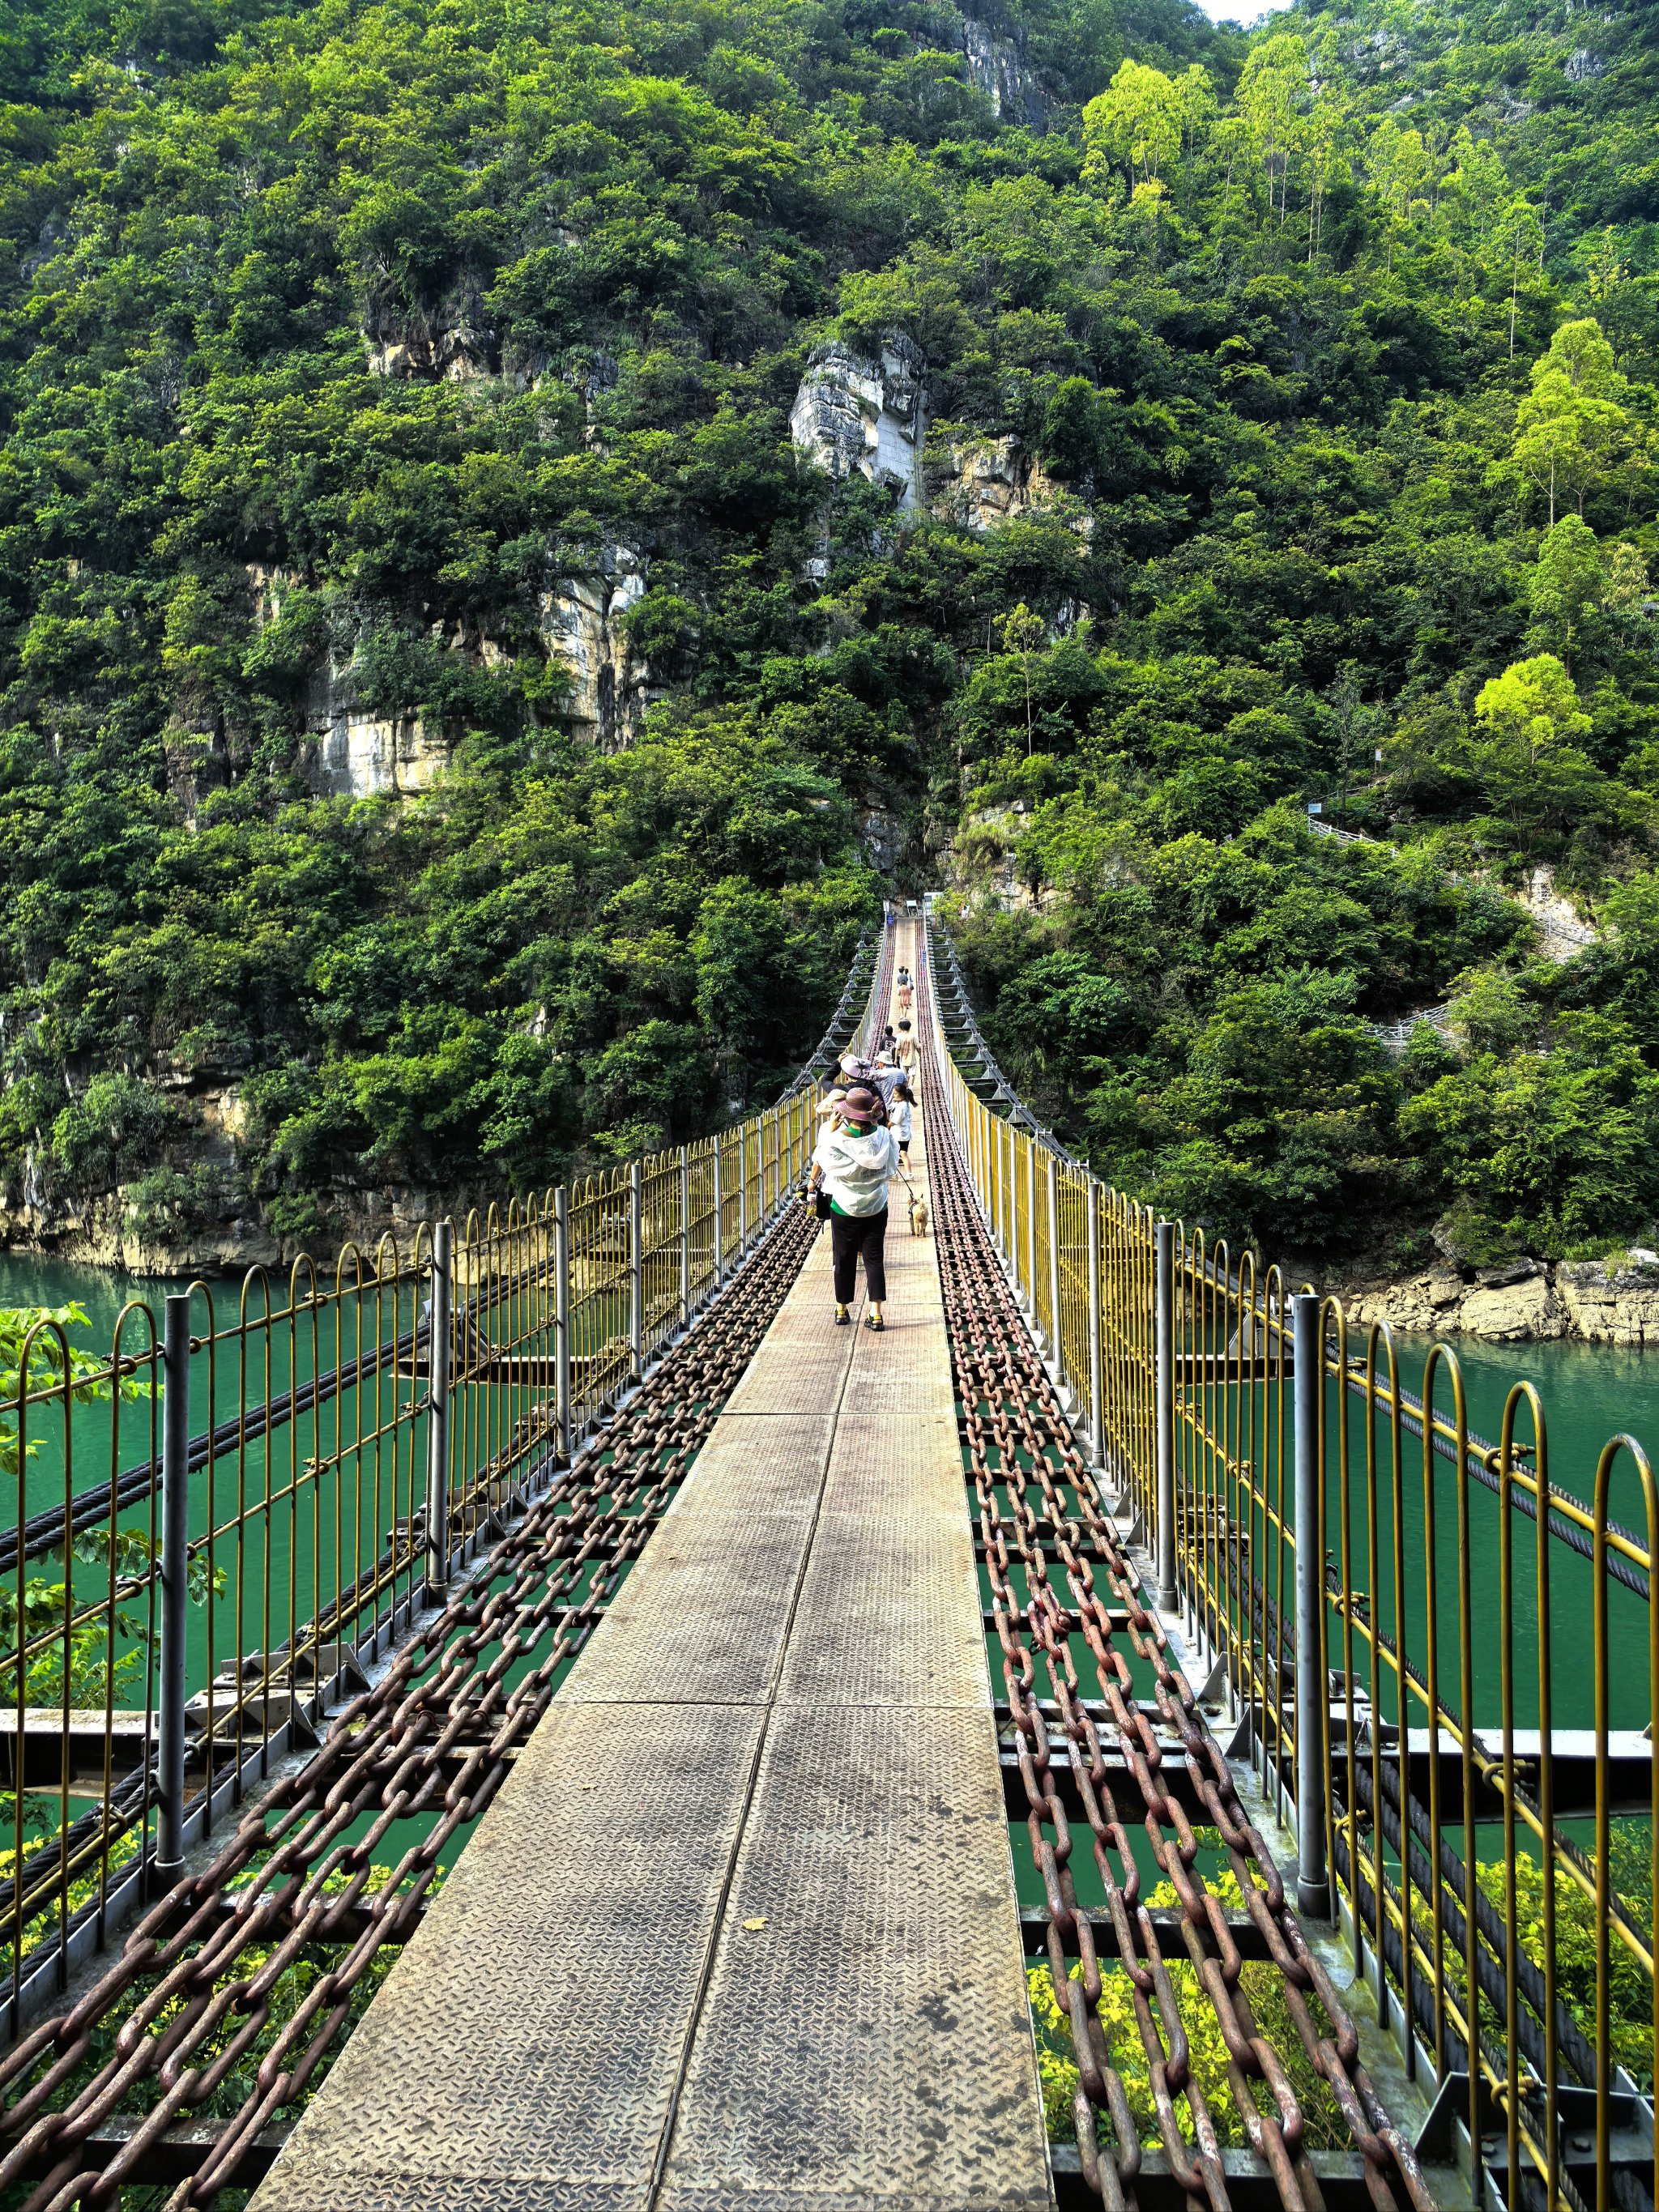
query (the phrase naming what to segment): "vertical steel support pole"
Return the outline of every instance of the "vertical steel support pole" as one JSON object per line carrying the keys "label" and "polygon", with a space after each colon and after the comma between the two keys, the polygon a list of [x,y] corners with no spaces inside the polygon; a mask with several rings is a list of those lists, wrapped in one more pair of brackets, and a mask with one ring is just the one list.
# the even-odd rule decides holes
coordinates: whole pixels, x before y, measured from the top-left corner
{"label": "vertical steel support pole", "polygon": [[1036,1177],[1036,1142],[1033,1138],[1028,1140],[1026,1164],[1026,1231],[1025,1242],[1026,1288],[1028,1310],[1035,1327],[1037,1310],[1036,1249],[1037,1187]]}
{"label": "vertical steel support pole", "polygon": [[1099,1211],[1100,1188],[1092,1176],[1086,1184],[1088,1295],[1089,1298],[1088,1342],[1091,1417],[1090,1433],[1094,1459],[1103,1465],[1104,1456],[1102,1256]]}
{"label": "vertical steel support pole", "polygon": [[185,1292],[167,1297],[164,1318],[161,1558],[161,1607],[158,1727],[158,1820],[155,1876],[160,1887],[169,1887],[179,1877],[184,1855],[185,1747],[188,1588],[191,1297]]}
{"label": "vertical steel support pole", "polygon": [[637,1159],[631,1164],[629,1174],[628,1227],[629,1277],[629,1335],[630,1374],[635,1382],[642,1378],[644,1319],[643,1179],[642,1164]]}
{"label": "vertical steel support pole", "polygon": [[690,1301],[691,1255],[690,1251],[690,1180],[688,1150],[682,1146],[679,1157],[680,1224],[680,1264],[679,1301],[682,1326],[689,1326],[691,1309]]}
{"label": "vertical steel support pole", "polygon": [[568,1466],[573,1455],[570,1243],[568,1191],[562,1187],[555,1193],[555,1364],[557,1452]]}
{"label": "vertical steel support pole", "polygon": [[428,1458],[425,1517],[428,1597],[434,1603],[441,1601],[449,1584],[449,1480],[453,1273],[453,1223],[446,1218],[434,1224],[432,1246],[428,1348]]}
{"label": "vertical steel support pole", "polygon": [[1325,1740],[1327,1703],[1321,1650],[1325,1556],[1320,1509],[1320,1436],[1323,1377],[1319,1297],[1301,1293],[1291,1298],[1294,1417],[1296,1655],[1295,1698],[1298,1905],[1303,1913],[1324,1921],[1330,1917],[1330,1889],[1326,1854]]}
{"label": "vertical steel support pole", "polygon": [[1057,1374],[1064,1382],[1064,1337],[1060,1297],[1061,1275],[1060,1272],[1058,1162],[1051,1152],[1046,1155],[1046,1192],[1048,1228],[1048,1281],[1052,1356]]}
{"label": "vertical steel support pole", "polygon": [[717,1288],[722,1280],[724,1270],[723,1193],[722,1187],[722,1140],[718,1133],[714,1139],[712,1158],[713,1170],[713,1228],[712,1248],[713,1286]]}
{"label": "vertical steel support pole", "polygon": [[1175,1224],[1160,1220],[1155,1229],[1155,1536],[1158,1602],[1164,1611],[1177,1606],[1176,1551],[1175,1380]]}
{"label": "vertical steel support pole", "polygon": [[1008,1164],[1008,1226],[1007,1253],[1011,1273],[1018,1292],[1020,1282],[1021,1248],[1020,1171],[1018,1134],[1010,1123],[1009,1127]]}
{"label": "vertical steel support pole", "polygon": [[748,1149],[746,1127],[739,1126],[738,1133],[738,1250],[739,1256],[746,1249],[749,1229],[748,1181]]}
{"label": "vertical steel support pole", "polygon": [[1006,1229],[1007,1190],[1008,1183],[1005,1152],[1012,1139],[1006,1121],[998,1119],[995,1133],[995,1159],[998,1202],[994,1225],[997,1243],[1002,1257],[1006,1260],[1010,1249],[1010,1242]]}

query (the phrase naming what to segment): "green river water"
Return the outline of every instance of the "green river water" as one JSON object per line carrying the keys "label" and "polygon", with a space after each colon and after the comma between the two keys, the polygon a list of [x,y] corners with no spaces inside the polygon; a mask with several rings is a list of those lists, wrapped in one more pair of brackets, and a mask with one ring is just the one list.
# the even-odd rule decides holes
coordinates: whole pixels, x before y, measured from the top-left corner
{"label": "green river water", "polygon": [[[1547,1408],[1551,1482],[1588,1503],[1601,1444],[1620,1430],[1659,1446],[1659,1353],[1563,1342],[1501,1346],[1466,1340],[1456,1346],[1466,1382],[1470,1429],[1496,1438],[1507,1388],[1522,1376],[1535,1382]],[[0,1254],[0,1305],[80,1304],[90,1322],[77,1336],[90,1348],[106,1349],[124,1303],[142,1299],[158,1316],[172,1282]],[[1593,1720],[1593,1583],[1589,1565],[1559,1543],[1551,1546],[1553,1668],[1558,1726],[1589,1726]],[[1477,1720],[1491,1727],[1498,1717],[1499,1610],[1498,1501],[1486,1490],[1471,1489],[1469,1501]],[[1650,1717],[1647,1690],[1648,1606],[1627,1589],[1615,1588],[1609,1597],[1610,1693],[1614,1726],[1642,1728]],[[1454,1482],[1444,1463],[1437,1472],[1437,1570],[1443,1692],[1455,1705],[1460,1553]],[[1520,1724],[1535,1723],[1538,1638],[1533,1530],[1516,1524],[1512,1614]],[[1408,1648],[1421,1660],[1427,1577],[1420,1447],[1407,1440],[1405,1504],[1406,1586],[1412,1597]],[[270,1565],[281,1573],[291,1546],[298,1546],[308,1581],[313,1542],[322,1541],[325,1577],[333,1565],[333,1540],[325,1527],[272,1528]],[[98,1408],[79,1435],[74,1487],[96,1480],[108,1468],[108,1412]],[[1628,1455],[1615,1471],[1612,1516],[1640,1536],[1645,1525],[1641,1491]],[[27,1507],[34,1511],[62,1498],[61,1455],[48,1448],[31,1472]],[[119,1462],[126,1465],[146,1456],[150,1410],[143,1404],[122,1408]],[[1383,1559],[1376,1591],[1386,1622],[1392,1602],[1390,1506],[1379,1501]],[[1419,1389],[1427,1341],[1401,1340],[1401,1377],[1409,1391]],[[367,1503],[362,1540],[370,1544],[389,1516],[392,1494],[385,1485]],[[1356,1487],[1349,1502],[1357,1581],[1364,1578],[1364,1494]],[[237,1376],[221,1370],[215,1395],[219,1419],[235,1412]],[[208,1375],[198,1356],[192,1428],[204,1426]],[[215,1291],[222,1318],[228,1318],[237,1286],[227,1283]],[[290,1453],[279,1444],[271,1479],[280,1486]],[[1444,1369],[1435,1394],[1443,1413],[1450,1405]],[[333,1443],[331,1412],[318,1438],[325,1455]],[[1334,1511],[1329,1538],[1334,1553],[1340,1540],[1340,1516]],[[388,1480],[406,1489],[407,1473],[387,1470]],[[343,1418],[361,1417],[347,1392]],[[1355,1423],[1356,1464],[1363,1459]],[[301,1372],[312,1364],[302,1347]]]}

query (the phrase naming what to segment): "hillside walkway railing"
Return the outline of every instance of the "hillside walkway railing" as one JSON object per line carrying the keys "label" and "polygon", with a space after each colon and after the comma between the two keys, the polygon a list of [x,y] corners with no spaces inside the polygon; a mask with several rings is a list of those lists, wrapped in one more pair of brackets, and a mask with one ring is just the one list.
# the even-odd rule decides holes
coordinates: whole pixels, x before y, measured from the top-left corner
{"label": "hillside walkway railing", "polygon": [[106,1352],[87,1356],[53,1319],[29,1328],[0,1411],[0,1470],[15,1477],[15,1517],[0,1547],[0,2039],[20,2034],[136,1905],[175,1881],[184,1855],[287,1753],[315,1742],[321,1717],[447,1593],[453,1576],[501,1532],[504,1515],[545,1491],[754,1250],[802,1178],[817,1135],[816,1091],[841,1051],[865,1042],[891,989],[891,931],[866,932],[823,1041],[781,1099],[715,1136],[604,1170],[573,1185],[342,1250],[331,1269],[302,1255],[281,1284],[256,1267],[234,1290],[198,1280],[156,1310],[141,1299],[123,1307]]}
{"label": "hillside walkway railing", "polygon": [[1334,1922],[1431,2112],[1420,2148],[1468,2169],[1477,2202],[1651,2206],[1659,2181],[1652,2125],[1659,1945],[1659,1626],[1651,1601],[1659,1498],[1645,1449],[1622,1433],[1580,1465],[1553,1463],[1543,1400],[1526,1381],[1508,1388],[1494,1443],[1471,1428],[1464,1371],[1445,1343],[1408,1354],[1382,1322],[1363,1328],[1285,1273],[1111,1189],[1036,1122],[981,1038],[947,931],[929,903],[946,1099],[985,1218],[1078,1431],[1145,1538],[1149,1585],[1201,1655],[1205,1696],[1231,1714],[1233,1743],[1294,1837],[1302,1911]]}

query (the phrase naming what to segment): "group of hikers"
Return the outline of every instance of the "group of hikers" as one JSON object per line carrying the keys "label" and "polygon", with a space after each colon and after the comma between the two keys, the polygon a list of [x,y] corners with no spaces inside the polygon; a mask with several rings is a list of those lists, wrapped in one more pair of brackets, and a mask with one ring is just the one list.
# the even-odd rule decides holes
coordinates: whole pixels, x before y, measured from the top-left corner
{"label": "group of hikers", "polygon": [[825,1123],[813,1154],[806,1197],[830,1224],[836,1326],[848,1325],[860,1259],[863,1261],[869,1304],[864,1326],[878,1334],[884,1328],[884,1242],[889,1216],[889,1185],[895,1173],[902,1176],[912,1136],[918,1044],[909,1019],[915,990],[908,968],[899,967],[895,995],[899,1023],[887,1025],[872,1059],[850,1052],[843,1055],[818,1112]]}

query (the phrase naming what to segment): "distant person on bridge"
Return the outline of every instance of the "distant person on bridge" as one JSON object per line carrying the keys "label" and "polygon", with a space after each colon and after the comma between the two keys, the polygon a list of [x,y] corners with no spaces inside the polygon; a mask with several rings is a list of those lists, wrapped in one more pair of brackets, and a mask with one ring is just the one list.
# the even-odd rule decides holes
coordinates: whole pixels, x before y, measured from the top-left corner
{"label": "distant person on bridge", "polygon": [[897,1142],[902,1160],[907,1158],[912,1135],[912,1109],[915,1100],[908,1085],[901,1083],[895,1093],[890,1109],[890,1126]]}
{"label": "distant person on bridge", "polygon": [[917,1055],[916,1042],[910,1022],[906,1019],[900,1022],[896,1058],[908,1082],[914,1075]]}
{"label": "distant person on bridge", "polygon": [[809,1192],[823,1189],[829,1205],[836,1326],[848,1324],[860,1255],[871,1305],[864,1325],[878,1333],[884,1328],[881,1308],[885,1297],[884,1241],[888,1220],[888,1186],[901,1161],[897,1139],[880,1118],[882,1103],[875,1092],[860,1085],[850,1090],[842,1103],[843,1121],[830,1123],[820,1137],[813,1156]]}

